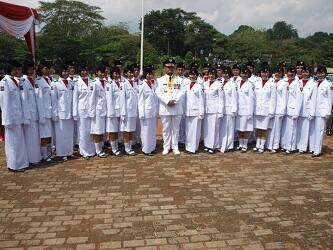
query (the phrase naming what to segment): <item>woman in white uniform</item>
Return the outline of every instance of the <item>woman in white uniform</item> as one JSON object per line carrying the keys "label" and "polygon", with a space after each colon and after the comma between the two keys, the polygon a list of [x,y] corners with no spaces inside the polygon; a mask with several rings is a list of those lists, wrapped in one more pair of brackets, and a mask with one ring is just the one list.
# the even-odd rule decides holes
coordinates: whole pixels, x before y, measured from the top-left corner
{"label": "woman in white uniform", "polygon": [[41,142],[41,151],[42,157],[46,162],[50,162],[52,153],[51,148],[52,138],[54,135],[52,118],[57,116],[57,114],[53,98],[53,89],[52,82],[50,74],[50,68],[52,67],[52,63],[48,62],[43,62],[38,66],[37,71],[36,85],[35,85],[37,105],[38,109],[39,119],[39,130]]}
{"label": "woman in white uniform", "polygon": [[204,151],[214,155],[215,150],[219,148],[219,138],[220,120],[223,116],[224,104],[224,98],[223,94],[222,83],[216,79],[217,75],[217,72],[214,68],[209,70],[209,80],[204,83],[205,104],[206,104],[205,108],[204,127],[204,144],[205,148]]}
{"label": "woman in white uniform", "polygon": [[123,82],[122,89],[120,97],[120,111],[121,115],[120,120],[120,131],[123,132],[125,150],[125,154],[129,156],[134,156],[138,154],[132,149],[132,145],[136,129],[136,125],[138,110],[138,93],[137,89],[138,87],[137,83],[133,79],[134,75],[133,74],[134,68],[130,67],[124,70],[124,74],[126,74],[128,78]]}
{"label": "woman in white uniform", "polygon": [[120,131],[120,97],[122,90],[122,86],[123,82],[121,80],[121,72],[119,67],[113,67],[110,72],[111,81],[107,82],[106,87],[106,96],[107,108],[106,127],[106,131],[108,134],[108,138],[110,142],[111,146],[112,153],[116,156],[122,156],[118,146],[118,134]]}
{"label": "woman in white uniform", "polygon": [[276,85],[273,79],[274,78],[270,78],[270,71],[268,66],[263,66],[260,70],[260,77],[254,84],[254,89],[255,99],[254,124],[256,139],[256,147],[252,149],[254,152],[263,153],[264,151],[267,135],[267,131],[271,128],[275,112],[276,104]]}
{"label": "woman in white uniform", "polygon": [[283,79],[284,73],[284,69],[281,67],[277,67],[274,71],[274,81],[276,85],[276,104],[275,115],[273,119],[272,127],[273,128],[268,131],[268,135],[266,143],[266,147],[270,150],[271,150],[271,153],[276,153],[277,151],[280,147],[280,143],[282,123],[284,117],[286,113],[287,101],[288,94],[287,89],[287,82]]}
{"label": "woman in white uniform", "polygon": [[250,133],[253,132],[253,125],[254,103],[254,96],[253,83],[249,81],[251,75],[251,71],[246,67],[242,67],[240,73],[241,80],[237,82],[238,100],[238,114],[236,118],[236,130],[238,131],[239,145],[236,150],[240,150],[243,153],[247,152],[248,146],[248,142]]}
{"label": "woman in white uniform", "polygon": [[322,153],[323,138],[324,136],[326,121],[331,115],[332,103],[332,89],[333,91],[332,83],[326,80],[327,71],[326,67],[319,65],[316,72],[317,79],[316,83],[318,87],[317,92],[316,102],[315,104],[316,108],[315,113],[315,118],[313,123],[311,123],[310,132],[310,142],[309,140],[310,151],[312,151],[312,157],[319,157]]}
{"label": "woman in white uniform", "polygon": [[56,141],[55,140],[56,152],[57,156],[62,158],[62,160],[67,161],[68,157],[72,157],[73,153],[74,124],[73,115],[73,105],[72,107],[73,100],[74,82],[67,79],[69,76],[68,65],[64,64],[61,68],[61,76],[58,80],[54,80],[53,83],[54,98],[55,102],[54,102],[57,112],[57,116],[53,118],[55,131],[55,135]]}
{"label": "woman in white uniform", "polygon": [[42,160],[40,148],[40,141],[38,123],[38,112],[36,99],[35,88],[35,83],[36,79],[35,74],[35,65],[33,61],[26,60],[24,61],[22,71],[24,75],[21,79],[21,84],[25,86],[26,91],[22,91],[22,99],[26,99],[28,107],[28,116],[30,120],[30,123],[24,125],[24,132],[27,151],[30,164],[37,164]]}
{"label": "woman in white uniform", "polygon": [[153,71],[151,68],[145,68],[142,83],[139,87],[138,108],[138,113],[141,125],[141,133],[142,151],[145,155],[149,156],[153,156],[153,152],[155,151],[156,147],[156,132],[158,109],[158,98],[156,92],[156,86],[154,78]]}
{"label": "woman in white uniform", "polygon": [[90,133],[93,135],[95,147],[95,152],[98,157],[102,158],[106,158],[108,155],[104,152],[102,150],[103,141],[103,137],[106,132],[106,114],[107,110],[106,105],[106,99],[105,88],[106,82],[105,78],[106,74],[106,68],[103,64],[99,64],[96,69],[96,75],[95,79],[91,82],[90,89],[92,92],[92,100],[89,107],[89,115],[91,118],[91,126]]}
{"label": "woman in white uniform", "polygon": [[296,144],[297,128],[297,120],[300,114],[301,109],[302,105],[302,95],[300,86],[298,80],[295,78],[296,70],[294,66],[289,66],[287,70],[287,76],[286,81],[288,85],[287,90],[288,88],[288,97],[286,115],[284,119],[282,124],[281,139],[281,147],[283,152],[284,150],[286,154],[290,154],[296,150],[297,142]]}
{"label": "woman in white uniform", "polygon": [[24,171],[29,165],[29,163],[24,134],[23,124],[30,124],[27,115],[27,102],[22,102],[21,91],[24,91],[24,86],[20,84],[21,70],[21,64],[16,61],[9,61],[7,64],[6,75],[0,82],[0,105],[2,113],[2,124],[5,128],[5,152],[8,171],[20,172]]}
{"label": "woman in white uniform", "polygon": [[310,124],[312,123],[315,116],[316,102],[317,93],[318,85],[311,76],[312,70],[308,65],[304,65],[302,72],[302,79],[298,81],[301,87],[303,99],[302,102],[300,116],[298,120],[297,127],[297,147],[299,154],[304,154],[308,150],[308,146],[310,130]]}
{"label": "woman in white uniform", "polygon": [[205,105],[205,96],[203,92],[203,86],[197,80],[198,75],[198,71],[196,68],[192,68],[189,73],[189,79],[185,79],[185,106],[184,104],[185,110],[184,114],[185,116],[185,145],[186,153],[193,154],[197,152],[200,140],[201,134],[202,121],[204,117]]}
{"label": "woman in white uniform", "polygon": [[80,154],[83,158],[88,160],[95,155],[95,150],[93,137],[90,132],[91,126],[91,119],[88,112],[90,104],[92,101],[92,96],[91,81],[88,74],[88,70],[85,64],[81,64],[79,69],[80,75],[78,78],[77,84],[74,86],[73,101],[73,116],[74,120],[78,120],[77,121],[79,140],[79,146]]}
{"label": "woman in white uniform", "polygon": [[220,127],[220,152],[223,153],[234,149],[235,122],[235,119],[237,115],[237,109],[238,97],[236,84],[231,79],[232,72],[230,67],[224,67],[222,72],[223,82],[222,84],[224,96],[224,115],[221,120]]}

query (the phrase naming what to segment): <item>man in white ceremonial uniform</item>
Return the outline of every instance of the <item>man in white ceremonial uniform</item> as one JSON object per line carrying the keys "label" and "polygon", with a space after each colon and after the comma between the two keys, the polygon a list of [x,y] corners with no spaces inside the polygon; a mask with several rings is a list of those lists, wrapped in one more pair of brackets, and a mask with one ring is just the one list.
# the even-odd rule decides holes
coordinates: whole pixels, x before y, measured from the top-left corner
{"label": "man in white ceremonial uniform", "polygon": [[78,78],[77,83],[74,87],[73,98],[73,119],[77,121],[78,131],[79,141],[78,139],[79,144],[79,148],[80,154],[83,158],[88,160],[95,155],[95,149],[93,137],[90,132],[91,128],[91,119],[89,116],[89,108],[93,100],[92,93],[93,88],[91,88],[91,81],[89,77],[88,70],[85,64],[81,64],[79,69],[80,75]]}
{"label": "man in white ceremonial uniform", "polygon": [[38,112],[35,89],[35,65],[33,61],[27,60],[23,62],[23,76],[20,83],[26,87],[23,89],[27,91],[21,91],[22,95],[22,99],[26,99],[28,112],[28,115],[30,122],[29,124],[24,124],[24,131],[26,146],[29,162],[29,163],[33,164],[37,164],[42,160],[40,146],[40,142],[38,122],[39,117]]}
{"label": "man in white ceremonial uniform", "polygon": [[311,68],[307,65],[303,65],[303,71],[302,80],[299,80],[299,84],[301,87],[303,99],[302,104],[300,115],[298,119],[297,128],[297,148],[299,153],[302,154],[306,152],[308,148],[309,137],[310,131],[310,125],[315,117],[316,101],[318,84],[315,82],[311,76]]}
{"label": "man in white ceremonial uniform", "polygon": [[156,93],[159,99],[159,113],[163,126],[163,150],[162,154],[165,155],[169,153],[170,148],[172,148],[174,154],[179,155],[180,153],[178,148],[179,130],[181,118],[183,114],[183,104],[185,93],[184,89],[182,87],[182,83],[173,75],[174,73],[175,62],[173,58],[170,58],[164,62],[164,69],[165,75],[157,79],[157,86]]}
{"label": "man in white ceremonial uniform", "polygon": [[288,91],[287,89],[288,83],[282,78],[284,74],[284,71],[282,67],[277,67],[274,71],[274,81],[276,85],[276,104],[275,115],[273,119],[272,127],[273,128],[268,131],[268,136],[266,142],[266,148],[268,148],[272,153],[276,153],[277,151],[280,147],[280,143],[282,124],[283,119],[286,114],[287,101],[288,95]]}
{"label": "man in white ceremonial uniform", "polygon": [[310,125],[310,135],[309,146],[312,153],[312,157],[319,157],[322,153],[323,138],[324,136],[326,121],[331,115],[332,105],[332,99],[333,97],[332,92],[333,88],[332,83],[325,79],[326,75],[327,75],[327,71],[326,67],[319,65],[316,72],[317,79],[316,83],[318,87],[315,106],[316,106],[314,123],[313,121]]}
{"label": "man in white ceremonial uniform", "polygon": [[106,127],[106,131],[108,134],[108,138],[110,142],[111,146],[112,153],[116,156],[121,156],[121,153],[119,149],[118,142],[118,135],[120,131],[120,120],[121,112],[120,105],[121,107],[120,99],[122,88],[123,83],[121,80],[121,72],[119,67],[113,67],[110,72],[111,81],[106,82],[106,98],[107,108]]}
{"label": "man in white ceremonial uniform", "polygon": [[156,148],[156,131],[158,111],[159,100],[156,94],[156,87],[152,68],[145,68],[142,83],[139,87],[138,110],[138,114],[141,124],[141,130],[142,152],[148,156],[152,156]]}
{"label": "man in white ceremonial uniform", "polygon": [[197,80],[198,74],[199,74],[196,68],[192,68],[189,73],[189,79],[185,79],[185,106],[184,104],[185,109],[184,113],[185,119],[185,133],[186,131],[185,139],[186,137],[185,145],[186,153],[193,154],[197,152],[199,145],[201,135],[202,121],[204,119],[205,105],[205,96],[203,91],[203,87]]}
{"label": "man in white ceremonial uniform", "polygon": [[91,83],[90,88],[92,92],[92,100],[89,107],[89,117],[91,117],[91,126],[90,133],[93,135],[96,155],[101,158],[105,158],[109,155],[102,151],[103,139],[104,135],[106,132],[106,116],[107,112],[106,99],[105,87],[106,83],[105,76],[106,72],[106,68],[104,64],[99,64],[96,69],[96,75],[95,79]]}
{"label": "man in white ceremonial uniform", "polygon": [[231,78],[232,72],[230,67],[224,67],[222,75],[223,79],[222,85],[224,97],[224,115],[221,120],[220,125],[220,130],[219,134],[220,138],[220,152],[225,153],[223,152],[229,151],[234,149],[235,122],[235,119],[237,115],[238,101],[237,85],[233,82]]}
{"label": "man in white ceremonial uniform", "polygon": [[61,74],[63,76],[56,80],[53,81],[53,88],[54,104],[57,111],[57,116],[53,118],[54,126],[55,130],[55,134],[56,142],[55,140],[56,152],[57,156],[62,158],[64,161],[68,160],[68,157],[72,157],[73,153],[73,138],[74,130],[73,107],[73,92],[75,87],[74,82],[68,79],[69,75],[68,66],[69,65],[65,64],[60,68],[62,69]]}
{"label": "man in white ceremonial uniform", "polygon": [[[185,76],[185,64],[182,62],[178,62],[176,65],[177,76],[177,80],[182,83],[182,88],[185,88],[185,82],[187,78]],[[179,137],[179,143],[181,144],[185,144],[186,133],[185,130],[185,114],[183,114],[181,120],[180,124]],[[185,101],[183,101],[183,105],[184,105],[183,109],[185,110]]]}
{"label": "man in white ceremonial uniform", "polygon": [[120,97],[120,131],[123,132],[124,144],[125,150],[125,154],[129,156],[133,156],[137,155],[135,151],[132,148],[135,138],[136,125],[137,121],[138,113],[138,83],[133,79],[134,75],[133,74],[134,70],[133,65],[124,70],[124,74],[129,78],[122,83],[122,89]]}
{"label": "man in white ceremonial uniform", "polygon": [[2,113],[2,124],[5,128],[5,152],[8,171],[20,172],[29,166],[29,163],[23,128],[23,124],[29,124],[26,115],[28,111],[26,104],[22,102],[21,91],[24,91],[24,86],[20,84],[19,78],[21,77],[21,64],[16,61],[9,61],[7,64],[6,75],[0,82],[0,105]]}
{"label": "man in white ceremonial uniform", "polygon": [[262,153],[264,152],[267,135],[267,131],[271,129],[275,112],[276,106],[276,85],[273,79],[274,78],[270,78],[270,70],[267,66],[263,66],[260,70],[260,77],[254,84],[254,94],[255,98],[254,109],[254,124],[256,139],[256,147],[252,149],[255,152]]}
{"label": "man in white ceremonial uniform", "polygon": [[[133,63],[131,66],[131,68],[133,72],[133,78],[131,79],[134,83],[136,87],[137,93],[139,93],[139,87],[142,83],[141,79],[140,78],[140,65],[136,64],[138,63]],[[136,145],[134,146],[140,147],[141,145],[141,124],[138,116],[137,115],[136,128],[135,133],[134,133],[132,142],[132,146]]]}
{"label": "man in white ceremonial uniform", "polygon": [[253,132],[253,126],[254,104],[254,87],[253,83],[248,80],[251,75],[251,71],[246,67],[242,67],[240,73],[241,80],[237,82],[238,100],[238,114],[236,118],[236,130],[238,131],[239,145],[236,150],[241,150],[242,153],[246,153],[248,149],[248,142],[250,133]]}
{"label": "man in white ceremonial uniform", "polygon": [[43,160],[47,162],[51,162],[51,157],[52,151],[51,149],[52,137],[54,137],[53,125],[52,118],[57,116],[57,110],[56,110],[53,98],[53,88],[50,76],[50,69],[53,65],[49,62],[43,62],[38,66],[37,73],[36,83],[35,87],[37,104],[39,117],[39,130],[41,142],[41,152]]}
{"label": "man in white ceremonial uniform", "polygon": [[282,124],[281,139],[281,147],[283,151],[287,154],[289,154],[296,150],[297,143],[296,139],[297,133],[297,120],[300,114],[302,106],[302,101],[303,99],[300,84],[299,86],[299,81],[295,78],[296,70],[294,66],[289,66],[287,72],[287,77],[285,80],[288,84],[288,96],[286,116],[285,117]]}
{"label": "man in white ceremonial uniform", "polygon": [[220,146],[219,140],[220,120],[223,116],[224,104],[224,96],[222,86],[222,82],[216,79],[217,74],[217,70],[213,67],[209,72],[209,80],[205,82],[203,87],[204,91],[205,99],[205,106],[204,127],[204,144],[205,148],[204,151],[214,155],[215,152]]}

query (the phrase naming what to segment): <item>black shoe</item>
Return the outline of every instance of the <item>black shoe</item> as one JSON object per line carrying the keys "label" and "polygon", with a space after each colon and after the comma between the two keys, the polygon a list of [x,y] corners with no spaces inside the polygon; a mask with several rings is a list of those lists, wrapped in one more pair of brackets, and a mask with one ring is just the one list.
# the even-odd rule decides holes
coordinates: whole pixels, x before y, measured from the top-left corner
{"label": "black shoe", "polygon": [[310,156],[315,157],[319,157],[323,154],[314,154],[314,153]]}
{"label": "black shoe", "polygon": [[15,169],[8,168],[8,171],[13,172],[25,172],[25,169],[19,169],[15,170]]}

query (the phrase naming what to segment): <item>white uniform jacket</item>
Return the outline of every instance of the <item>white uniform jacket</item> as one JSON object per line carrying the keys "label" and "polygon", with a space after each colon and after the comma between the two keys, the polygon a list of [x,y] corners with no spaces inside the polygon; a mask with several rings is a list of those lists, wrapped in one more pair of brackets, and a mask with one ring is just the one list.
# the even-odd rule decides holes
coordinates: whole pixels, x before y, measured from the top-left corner
{"label": "white uniform jacket", "polygon": [[305,117],[311,116],[314,117],[315,113],[316,104],[316,100],[318,84],[311,78],[312,79],[305,80],[299,80],[299,85],[301,86],[301,90],[303,95],[303,99],[301,111],[300,116]]}
{"label": "white uniform jacket", "polygon": [[242,85],[242,80],[238,81],[237,81],[238,101],[238,115],[241,116],[250,116],[254,115],[254,87],[253,83],[247,80]]}
{"label": "white uniform jacket", "polygon": [[[159,104],[159,115],[165,116],[172,115],[183,115],[183,103],[185,95],[185,90],[181,80],[174,76],[171,76],[165,75],[157,79],[157,86],[156,93],[160,101]],[[175,100],[177,105],[169,107],[167,104],[171,101],[171,100]]]}
{"label": "white uniform jacket", "polygon": [[89,111],[89,115],[91,118],[98,117],[102,117],[106,116],[107,111],[105,90],[106,80],[101,80],[97,77],[91,82],[90,89],[92,92],[92,100],[90,104]]}
{"label": "white uniform jacket", "polygon": [[25,103],[29,106],[27,108],[28,110],[28,114],[27,112],[28,117],[27,118],[33,121],[37,121],[39,118],[37,104],[35,89],[35,79],[31,77],[31,78],[25,75],[20,79],[22,85],[24,85],[24,91],[21,91],[22,97],[23,102],[27,102]]}
{"label": "white uniform jacket", "polygon": [[318,83],[318,87],[316,99],[316,103],[315,116],[320,117],[329,117],[331,114],[332,105],[331,103],[332,97],[333,99],[331,88],[332,90],[332,83],[328,81],[326,79],[320,83],[316,82],[317,85]]}
{"label": "white uniform jacket", "polygon": [[271,77],[264,85],[261,78],[257,78],[259,79],[254,83],[255,105],[255,110],[254,114],[260,116],[266,116],[271,115],[272,117],[275,113],[276,105],[276,85],[273,79]]}
{"label": "white uniform jacket", "polygon": [[288,86],[287,85],[288,93],[287,111],[287,115],[290,116],[297,116],[297,118],[300,114],[302,106],[302,101],[303,99],[301,89],[298,80],[294,79],[289,85],[288,80],[289,79],[284,80],[287,82]]}
{"label": "white uniform jacket", "polygon": [[59,78],[57,81],[53,81],[55,104],[57,110],[58,116],[59,119],[63,120],[72,119],[73,117],[73,100],[74,82],[66,79]]}
{"label": "white uniform jacket", "polygon": [[120,102],[122,90],[122,86],[124,82],[125,81],[118,80],[120,81],[111,80],[106,83],[106,93],[107,113],[107,117],[120,117],[120,108],[121,104]]}
{"label": "white uniform jacket", "polygon": [[91,86],[91,82],[93,82],[88,78],[83,79],[79,76],[77,83],[74,87],[73,98],[73,115],[74,119],[79,118],[83,119],[85,118],[89,118],[89,107],[91,106],[93,99],[92,90],[94,90],[90,88]]}
{"label": "white uniform jacket", "polygon": [[237,114],[238,104],[238,95],[237,90],[236,83],[229,79],[226,83],[224,80],[223,84],[224,102],[224,114],[229,115],[234,114],[236,115]]}
{"label": "white uniform jacket", "polygon": [[185,112],[185,116],[197,116],[202,118],[203,120],[205,109],[205,96],[203,91],[203,87],[197,80],[194,84],[191,89],[191,80],[187,79],[185,82]]}
{"label": "white uniform jacket", "polygon": [[210,114],[218,114],[223,115],[224,105],[224,96],[222,87],[222,83],[216,79],[213,83],[209,80],[204,83],[205,104],[205,113]]}
{"label": "white uniform jacket", "polygon": [[133,80],[132,83],[129,80],[125,80],[122,85],[122,90],[120,96],[120,114],[123,119],[126,117],[131,117],[129,118],[137,117],[138,109],[138,94],[137,85]]}
{"label": "white uniform jacket", "polygon": [[286,114],[288,95],[288,91],[287,86],[288,88],[288,83],[284,80],[282,79],[277,82],[276,83],[276,107],[275,114],[278,115],[284,115]]}
{"label": "white uniform jacket", "polygon": [[147,81],[148,80],[143,80],[141,85],[139,86],[138,109],[139,115],[139,119],[153,118],[157,117],[158,114],[159,102],[158,98],[156,94],[156,89],[155,82],[156,81],[152,80],[150,86]]}

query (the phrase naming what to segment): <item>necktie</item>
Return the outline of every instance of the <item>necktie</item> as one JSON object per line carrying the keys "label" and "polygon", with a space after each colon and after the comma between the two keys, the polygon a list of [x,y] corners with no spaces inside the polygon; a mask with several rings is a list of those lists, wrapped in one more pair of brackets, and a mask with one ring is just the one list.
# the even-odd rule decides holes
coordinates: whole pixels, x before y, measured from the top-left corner
{"label": "necktie", "polygon": [[240,85],[240,89],[242,86],[245,82],[244,80],[243,80],[241,80]]}
{"label": "necktie", "polygon": [[12,81],[14,82],[17,87],[18,87],[18,81],[13,77],[11,77]]}
{"label": "necktie", "polygon": [[190,90],[191,90],[195,83],[196,82],[191,82],[190,85]]}
{"label": "necktie", "polygon": [[32,77],[28,77],[28,79],[33,87],[34,87],[34,82]]}
{"label": "necktie", "polygon": [[264,87],[268,80],[262,80],[262,87]]}

